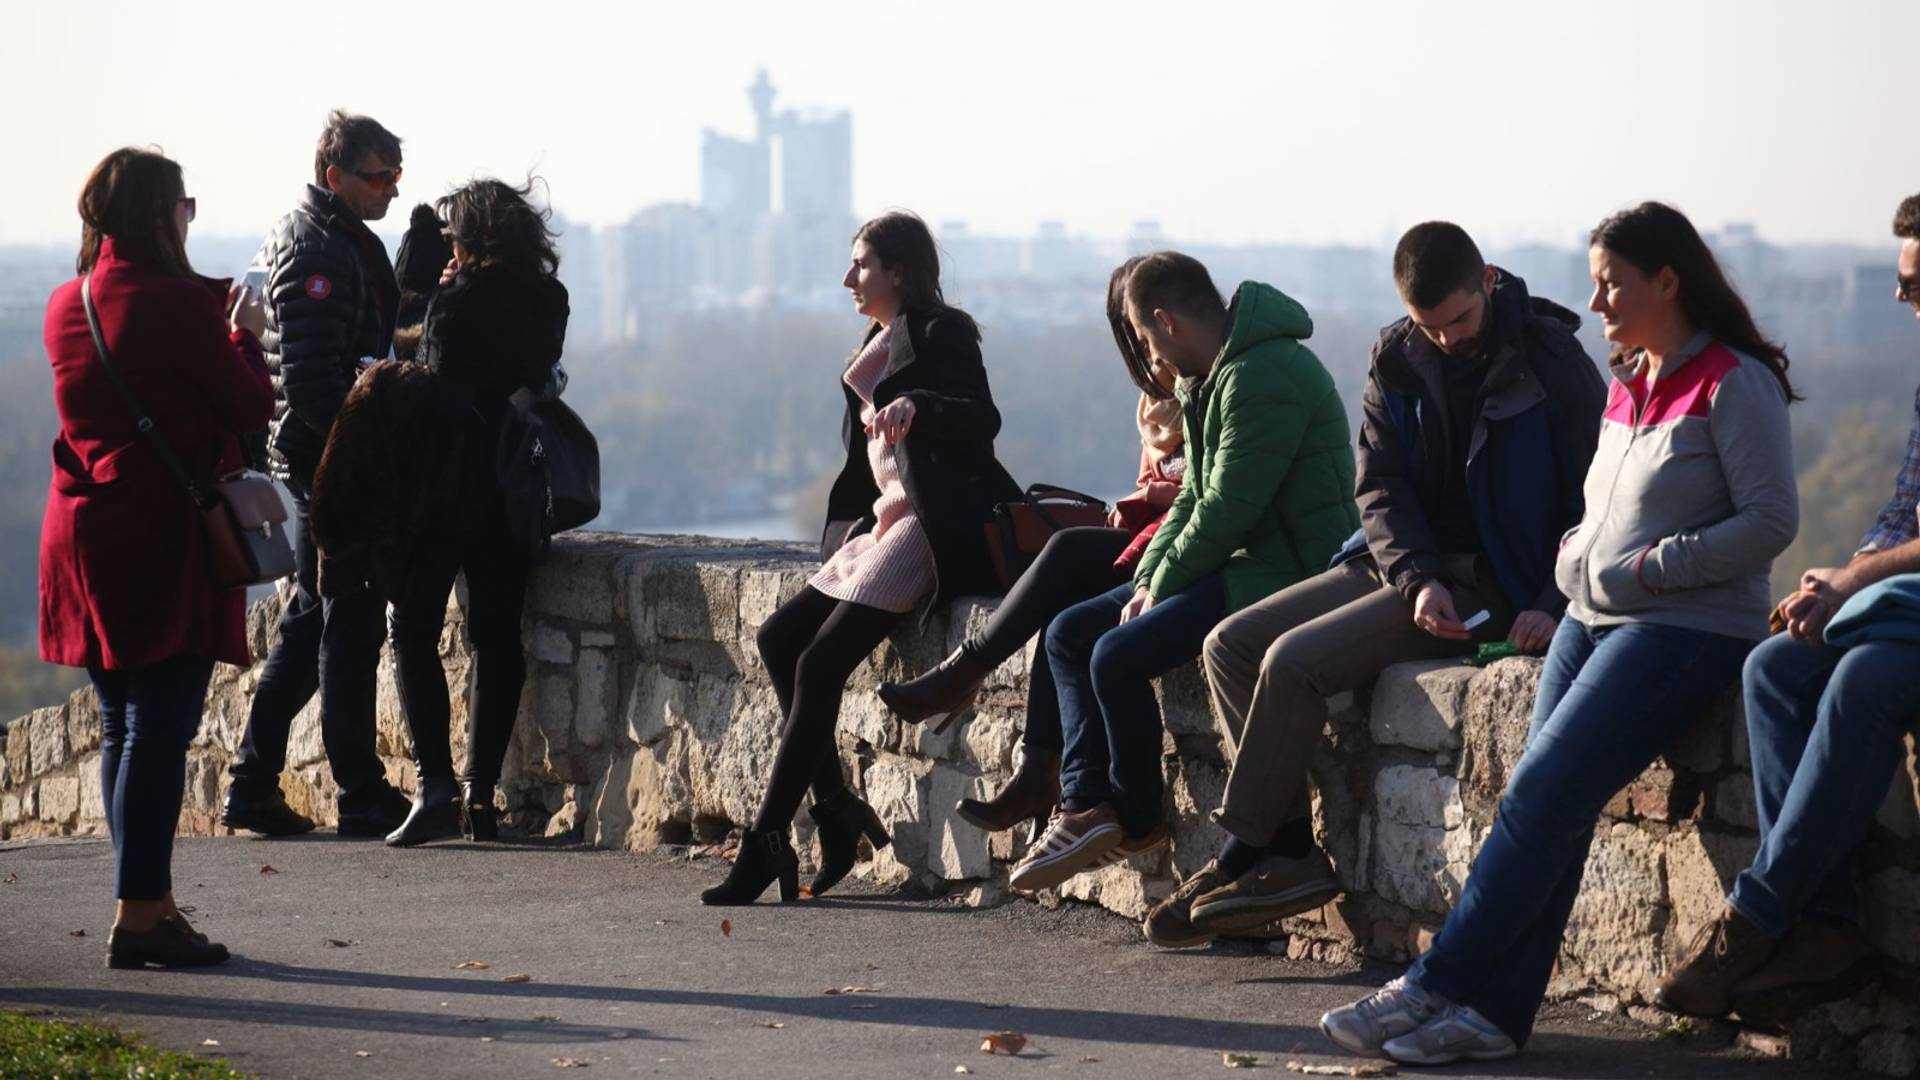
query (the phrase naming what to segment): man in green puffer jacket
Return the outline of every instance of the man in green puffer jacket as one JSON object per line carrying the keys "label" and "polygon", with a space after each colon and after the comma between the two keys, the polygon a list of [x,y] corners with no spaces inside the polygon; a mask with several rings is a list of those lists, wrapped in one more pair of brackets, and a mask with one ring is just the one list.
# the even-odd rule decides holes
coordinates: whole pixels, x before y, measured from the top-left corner
{"label": "man in green puffer jacket", "polygon": [[1329,375],[1303,342],[1312,332],[1311,318],[1298,302],[1266,284],[1243,282],[1228,307],[1199,261],[1163,251],[1141,260],[1126,282],[1127,322],[1151,355],[1179,370],[1188,463],[1185,483],[1141,561],[1132,582],[1065,611],[1050,624],[1045,642],[1059,694],[1064,733],[1060,812],[1010,877],[1013,888],[1029,891],[1056,886],[1077,873],[1164,843],[1162,724],[1152,680],[1196,658],[1209,631],[1225,616],[1318,572],[1358,526],[1353,452],[1345,410]]}

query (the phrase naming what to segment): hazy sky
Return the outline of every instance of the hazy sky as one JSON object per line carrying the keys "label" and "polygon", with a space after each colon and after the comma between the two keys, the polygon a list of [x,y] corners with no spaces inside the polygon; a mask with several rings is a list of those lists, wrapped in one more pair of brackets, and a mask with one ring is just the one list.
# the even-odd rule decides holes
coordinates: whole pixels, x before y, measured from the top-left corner
{"label": "hazy sky", "polygon": [[0,7],[0,242],[65,241],[78,235],[73,198],[92,163],[117,144],[157,143],[186,166],[202,231],[261,234],[309,177],[313,140],[330,105],[374,114],[407,141],[403,200],[429,198],[476,172],[544,175],[561,212],[592,223],[616,222],[650,201],[697,199],[701,127],[748,133],[745,87],[765,64],[785,104],[852,109],[857,215],[896,205],[984,230],[1027,232],[1039,219],[1064,219],[1074,231],[1121,236],[1134,219],[1157,218],[1170,235],[1206,239],[1377,243],[1415,220],[1448,216],[1490,242],[1573,241],[1607,212],[1647,197],[1673,200],[1705,227],[1751,219],[1775,239],[1883,242],[1896,200],[1920,188],[1920,141],[1911,137],[1920,84],[1908,76],[1920,28],[1917,0],[1760,0],[1207,2],[815,3],[358,2],[293,4],[91,0]]}

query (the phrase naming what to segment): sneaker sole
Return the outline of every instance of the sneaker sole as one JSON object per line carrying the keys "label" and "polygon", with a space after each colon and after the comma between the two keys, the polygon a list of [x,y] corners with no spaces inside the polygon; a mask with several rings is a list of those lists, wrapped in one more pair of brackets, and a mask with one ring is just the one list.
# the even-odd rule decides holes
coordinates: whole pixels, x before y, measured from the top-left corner
{"label": "sneaker sole", "polygon": [[1426,1066],[1440,1066],[1465,1061],[1490,1061],[1503,1060],[1515,1057],[1519,1051],[1517,1047],[1510,1047],[1499,1050],[1491,1051],[1464,1051],[1431,1055],[1401,1055],[1386,1053],[1385,1056],[1400,1064]]}
{"label": "sneaker sole", "polygon": [[1143,923],[1142,928],[1143,934],[1148,942],[1156,947],[1172,949],[1187,948],[1211,945],[1216,935],[1197,931],[1193,936],[1184,938],[1167,938],[1156,935],[1151,926]]}
{"label": "sneaker sole", "polygon": [[1217,933],[1223,932],[1255,929],[1277,920],[1319,908],[1338,897],[1342,890],[1337,882],[1309,882],[1285,892],[1251,897],[1231,897],[1204,904],[1196,903],[1190,916],[1195,925]]}
{"label": "sneaker sole", "polygon": [[1058,886],[1078,874],[1097,867],[1099,859],[1124,840],[1124,833],[1118,825],[1104,825],[1094,829],[1070,846],[1056,853],[1028,860],[1015,868],[1009,879],[1009,887],[1017,891],[1034,892]]}

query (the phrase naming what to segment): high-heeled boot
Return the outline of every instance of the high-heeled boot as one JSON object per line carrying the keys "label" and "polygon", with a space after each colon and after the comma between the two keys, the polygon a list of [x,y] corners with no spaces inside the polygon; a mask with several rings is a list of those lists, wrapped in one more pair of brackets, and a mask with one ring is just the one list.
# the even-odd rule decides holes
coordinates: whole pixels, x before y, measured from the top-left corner
{"label": "high-heeled boot", "polygon": [[966,821],[990,832],[997,832],[1012,828],[1023,820],[1033,819],[1043,824],[1059,800],[1061,751],[1027,748],[1016,771],[1005,787],[991,800],[962,799],[956,806],[956,813]]}
{"label": "high-heeled boot", "polygon": [[452,777],[422,776],[412,803],[412,808],[404,822],[384,839],[388,846],[403,847],[460,835],[460,792]]}
{"label": "high-heeled boot", "polygon": [[498,812],[494,803],[494,788],[492,784],[469,781],[463,785],[463,796],[461,802],[461,817],[462,831],[474,841],[494,841],[498,839]]}
{"label": "high-heeled boot", "polygon": [[975,659],[963,647],[956,650],[933,669],[906,683],[883,682],[878,689],[878,695],[891,711],[906,722],[938,721],[933,732],[942,734],[959,715],[973,704],[991,669]]}
{"label": "high-heeled boot", "polygon": [[785,829],[760,831],[748,830],[742,834],[738,853],[726,880],[720,885],[703,891],[700,898],[703,904],[718,906],[742,906],[754,903],[771,883],[779,881],[781,902],[798,899],[798,858],[791,846]]}
{"label": "high-heeled boot", "polygon": [[818,896],[841,881],[852,869],[857,859],[859,841],[864,835],[876,851],[887,848],[891,839],[873,808],[848,790],[843,790],[840,794],[814,805],[809,812],[817,827],[816,832],[821,852],[818,870],[811,886],[812,895]]}

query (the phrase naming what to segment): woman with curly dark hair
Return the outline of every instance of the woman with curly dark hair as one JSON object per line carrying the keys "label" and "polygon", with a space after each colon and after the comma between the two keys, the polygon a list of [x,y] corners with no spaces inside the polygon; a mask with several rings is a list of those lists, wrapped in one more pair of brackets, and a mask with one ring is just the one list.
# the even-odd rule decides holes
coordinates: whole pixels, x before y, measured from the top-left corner
{"label": "woman with curly dark hair", "polygon": [[[403,847],[466,832],[476,840],[498,836],[494,791],[507,750],[526,670],[519,629],[532,562],[510,529],[494,466],[497,433],[514,396],[542,394],[561,355],[569,311],[567,291],[555,277],[559,260],[546,212],[528,201],[532,190],[489,179],[462,186],[437,203],[452,253],[426,315],[418,360],[455,390],[465,413],[456,505],[416,544],[393,600],[392,636],[401,702],[413,741],[419,780],[412,813],[386,842]],[[468,700],[471,736],[462,787],[456,787],[449,739],[450,701],[438,647],[453,579],[464,571],[468,593],[466,634],[472,658]]]}

